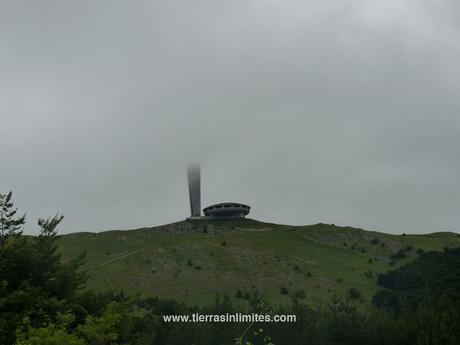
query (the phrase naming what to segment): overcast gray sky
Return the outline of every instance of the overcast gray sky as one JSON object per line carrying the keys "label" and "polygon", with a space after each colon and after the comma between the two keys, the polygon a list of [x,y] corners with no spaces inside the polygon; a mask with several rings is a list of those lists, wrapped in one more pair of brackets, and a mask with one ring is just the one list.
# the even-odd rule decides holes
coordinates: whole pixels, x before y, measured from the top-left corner
{"label": "overcast gray sky", "polygon": [[185,166],[190,162],[202,163],[202,205],[231,200],[252,205],[251,218],[289,224],[335,223],[394,233],[421,233],[445,230],[460,231],[460,92],[460,5],[459,1],[341,0],[258,0],[66,1],[0,0],[0,192],[13,191],[15,203],[28,213],[27,233],[37,233],[36,218],[62,212],[65,216],[61,232],[94,231],[159,225],[183,219],[189,215]]}

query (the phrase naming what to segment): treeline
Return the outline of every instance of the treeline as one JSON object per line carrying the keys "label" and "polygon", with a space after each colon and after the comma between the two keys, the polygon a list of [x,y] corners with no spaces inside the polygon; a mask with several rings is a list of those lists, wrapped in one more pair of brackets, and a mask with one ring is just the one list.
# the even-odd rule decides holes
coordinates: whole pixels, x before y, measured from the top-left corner
{"label": "treeline", "polygon": [[[250,344],[257,345],[310,344],[314,345],[355,344],[384,345],[411,344],[460,344],[460,304],[458,282],[460,276],[459,249],[448,249],[443,253],[423,253],[414,263],[380,276],[378,280],[382,288],[373,298],[374,306],[366,311],[357,310],[352,296],[336,297],[321,307],[312,308],[294,297],[290,305],[278,307],[268,305],[261,294],[254,290],[245,298],[246,310],[242,310],[227,296],[218,296],[210,306],[202,308],[185,305],[172,300],[144,299],[137,296],[125,296],[122,291],[101,293],[84,289],[87,276],[81,269],[84,257],[63,263],[56,248],[57,228],[62,219],[62,215],[39,220],[40,236],[34,237],[21,235],[25,217],[17,215],[9,193],[0,195],[0,344],[43,345],[116,345],[185,345],[198,344],[203,345]],[[162,316],[193,313],[210,314],[238,313],[239,312],[281,314],[296,314],[296,323],[268,323],[252,324],[226,323],[164,323]]]}

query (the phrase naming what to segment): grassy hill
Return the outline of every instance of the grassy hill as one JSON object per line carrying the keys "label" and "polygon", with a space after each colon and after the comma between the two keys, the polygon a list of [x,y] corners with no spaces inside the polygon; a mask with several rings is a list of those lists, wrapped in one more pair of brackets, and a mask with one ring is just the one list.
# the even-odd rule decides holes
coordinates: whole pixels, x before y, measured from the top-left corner
{"label": "grassy hill", "polygon": [[206,304],[213,299],[217,292],[235,296],[238,290],[240,296],[255,289],[264,293],[269,300],[277,304],[287,302],[294,293],[301,297],[305,291],[307,303],[315,304],[329,299],[334,293],[343,296],[348,288],[353,287],[361,291],[363,306],[368,302],[377,288],[376,279],[378,274],[400,266],[414,259],[418,250],[442,250],[446,247],[460,247],[460,235],[446,232],[423,235],[393,235],[353,228],[322,224],[306,226],[290,226],[265,223],[249,219],[233,220],[202,220],[184,221],[162,226],[122,231],[109,231],[98,233],[77,233],[61,236],[58,242],[64,261],[86,252],[86,262],[83,268],[89,272],[88,287],[100,290],[124,290],[125,294],[140,293],[144,296],[154,296],[172,298],[192,304]]}

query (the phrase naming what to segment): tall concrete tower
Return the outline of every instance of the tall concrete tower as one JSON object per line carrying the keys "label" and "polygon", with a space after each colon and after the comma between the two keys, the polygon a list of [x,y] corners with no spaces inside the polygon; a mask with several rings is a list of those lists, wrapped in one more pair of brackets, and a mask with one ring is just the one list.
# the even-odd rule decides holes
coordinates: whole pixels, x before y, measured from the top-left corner
{"label": "tall concrete tower", "polygon": [[197,164],[192,164],[187,167],[187,171],[189,192],[190,203],[191,213],[191,217],[201,217],[201,197],[200,174],[200,166]]}

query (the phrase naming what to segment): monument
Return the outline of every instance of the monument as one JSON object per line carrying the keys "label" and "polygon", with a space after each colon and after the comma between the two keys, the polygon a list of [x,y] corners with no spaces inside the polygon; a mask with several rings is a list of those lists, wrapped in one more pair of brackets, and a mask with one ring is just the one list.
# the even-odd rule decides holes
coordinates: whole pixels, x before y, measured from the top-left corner
{"label": "monument", "polygon": [[209,219],[218,219],[243,218],[250,213],[250,206],[241,203],[229,202],[220,203],[208,206],[203,210],[205,217],[201,217],[201,179],[200,175],[201,171],[199,164],[192,164],[187,167],[188,184],[191,215],[188,219],[200,219],[204,218]]}

